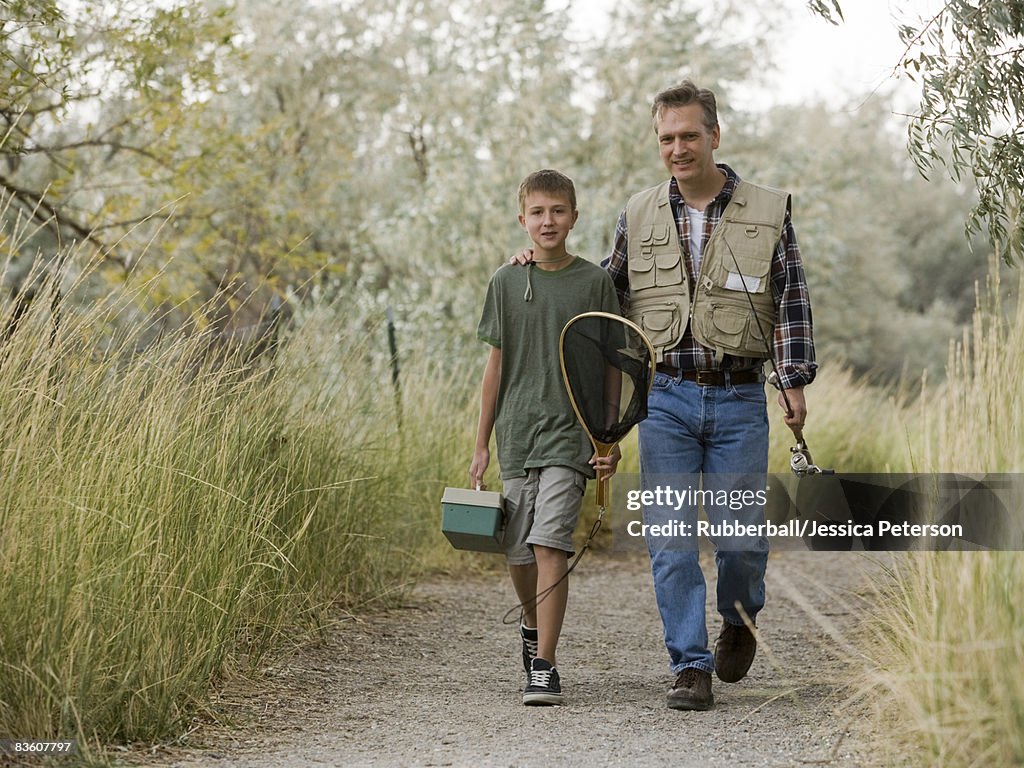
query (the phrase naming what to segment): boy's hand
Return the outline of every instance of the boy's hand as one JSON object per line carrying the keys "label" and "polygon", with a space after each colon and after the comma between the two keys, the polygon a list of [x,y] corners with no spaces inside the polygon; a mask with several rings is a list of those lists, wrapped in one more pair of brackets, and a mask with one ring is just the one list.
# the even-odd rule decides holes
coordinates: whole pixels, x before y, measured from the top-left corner
{"label": "boy's hand", "polygon": [[598,480],[603,480],[609,478],[616,473],[617,465],[621,458],[621,452],[617,443],[609,455],[604,457],[599,457],[596,452],[590,460],[589,463],[594,466],[597,472]]}
{"label": "boy's hand", "polygon": [[470,482],[470,487],[475,489],[484,490],[488,489],[483,481],[484,475],[489,464],[489,448],[485,448],[476,450],[469,470]]}
{"label": "boy's hand", "polygon": [[533,250],[528,248],[521,251],[511,257],[509,263],[512,264],[525,265],[533,260]]}

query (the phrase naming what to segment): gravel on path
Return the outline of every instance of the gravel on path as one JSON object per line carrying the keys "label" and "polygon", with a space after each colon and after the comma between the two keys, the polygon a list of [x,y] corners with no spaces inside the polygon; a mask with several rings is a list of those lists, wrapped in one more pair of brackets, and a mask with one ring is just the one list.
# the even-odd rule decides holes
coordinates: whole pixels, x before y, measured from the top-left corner
{"label": "gravel on path", "polygon": [[[664,697],[671,681],[647,558],[639,553],[588,554],[572,577],[568,611],[558,653],[566,703],[560,707],[524,707],[521,702],[523,680],[517,624],[502,624],[502,616],[516,601],[503,573],[431,578],[418,585],[403,608],[336,625],[322,645],[305,649],[276,664],[258,686],[242,695],[224,694],[221,706],[238,712],[230,725],[206,724],[191,734],[188,747],[129,757],[132,763],[174,768],[299,768],[303,766],[647,766],[757,768],[822,765],[846,768],[879,765],[869,732],[846,702],[845,675],[859,657],[850,637],[878,564],[861,552],[782,551],[771,554],[767,579],[768,604],[758,619],[762,641],[749,676],[735,685],[714,680],[715,707],[707,713],[667,710]],[[704,557],[709,583],[709,634],[716,636],[719,622],[713,608],[713,562]]]}

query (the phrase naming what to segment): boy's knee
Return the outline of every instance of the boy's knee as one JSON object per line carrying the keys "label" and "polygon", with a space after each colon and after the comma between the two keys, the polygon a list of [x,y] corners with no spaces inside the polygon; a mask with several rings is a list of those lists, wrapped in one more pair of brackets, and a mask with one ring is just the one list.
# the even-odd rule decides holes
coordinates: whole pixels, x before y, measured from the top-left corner
{"label": "boy's knee", "polygon": [[571,554],[562,549],[535,544],[532,547],[534,555],[538,563],[564,564]]}

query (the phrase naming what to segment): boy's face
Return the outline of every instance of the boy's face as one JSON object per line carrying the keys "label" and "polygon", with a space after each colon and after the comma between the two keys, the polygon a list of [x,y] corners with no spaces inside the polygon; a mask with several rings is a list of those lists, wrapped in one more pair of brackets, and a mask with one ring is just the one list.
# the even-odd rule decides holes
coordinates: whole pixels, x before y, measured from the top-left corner
{"label": "boy's face", "polygon": [[519,215],[519,221],[538,249],[547,252],[555,252],[564,251],[564,244],[569,232],[576,222],[579,213],[572,209],[570,202],[566,197],[543,192],[531,192],[526,195],[524,202],[523,213]]}

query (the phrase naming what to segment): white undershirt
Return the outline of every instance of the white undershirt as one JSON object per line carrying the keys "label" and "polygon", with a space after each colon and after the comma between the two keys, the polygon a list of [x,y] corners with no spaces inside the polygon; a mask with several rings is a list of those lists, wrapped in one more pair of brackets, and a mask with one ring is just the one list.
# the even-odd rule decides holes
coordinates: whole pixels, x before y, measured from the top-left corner
{"label": "white undershirt", "polygon": [[696,277],[700,271],[700,265],[702,257],[702,244],[704,224],[704,212],[693,208],[688,205],[684,204],[685,209],[689,224],[690,242],[689,240],[691,258],[693,262],[693,269]]}

